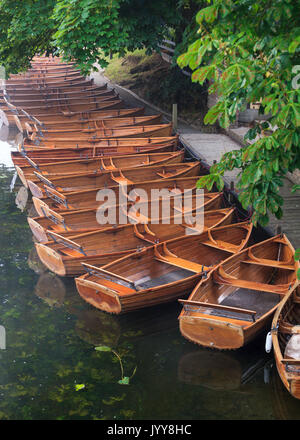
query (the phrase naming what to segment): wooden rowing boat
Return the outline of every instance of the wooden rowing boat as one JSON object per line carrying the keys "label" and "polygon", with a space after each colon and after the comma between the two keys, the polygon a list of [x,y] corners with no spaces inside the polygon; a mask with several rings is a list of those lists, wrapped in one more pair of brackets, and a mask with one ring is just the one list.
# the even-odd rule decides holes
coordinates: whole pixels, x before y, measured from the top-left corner
{"label": "wooden rowing boat", "polygon": [[[95,151],[99,151],[99,155],[107,153],[111,150],[112,154],[120,149],[122,155],[122,151],[121,147],[137,147],[131,151],[133,153],[137,152],[144,147],[148,149],[154,146],[165,146],[171,143],[174,145],[178,145],[178,136],[155,136],[151,137],[137,137],[115,138],[104,138],[87,141],[73,142],[56,142],[50,143],[46,146],[34,146],[26,141],[18,146],[19,150],[29,155],[30,152],[34,152],[37,157],[44,149],[45,153],[44,156],[52,157],[54,154],[53,149],[55,149],[55,156],[63,153],[63,156],[68,150],[68,155],[73,155],[73,150],[80,151],[84,151],[84,149],[89,148],[91,152]],[[130,149],[123,154],[130,152]],[[89,157],[84,155],[81,157]]]}
{"label": "wooden rowing boat", "polygon": [[23,118],[27,120],[31,120],[34,118],[40,122],[41,125],[43,122],[52,121],[58,121],[63,122],[67,117],[70,121],[73,117],[76,120],[81,117],[85,117],[85,115],[92,114],[96,115],[98,111],[108,110],[112,110],[123,108],[124,104],[121,99],[115,99],[113,100],[106,100],[101,102],[96,105],[92,106],[90,104],[86,105],[79,106],[77,110],[73,108],[71,110],[69,106],[55,111],[39,113],[33,113],[32,112],[30,116],[24,109],[16,108],[13,106],[7,106],[7,108],[2,110],[6,112],[9,122],[15,124],[14,116],[16,115],[20,118]]}
{"label": "wooden rowing boat", "polygon": [[144,116],[144,108],[142,107],[140,108],[108,109],[104,110],[100,110],[96,112],[80,113],[76,113],[72,116],[58,116],[57,118],[53,117],[47,118],[46,116],[42,122],[28,114],[26,117],[26,112],[21,115],[15,115],[11,116],[11,122],[19,127],[21,126],[20,131],[25,130],[27,126],[24,125],[30,121],[34,126],[37,132],[42,129],[53,128],[63,128],[65,124],[68,126],[72,127],[72,123],[76,127],[78,123],[86,123],[100,120],[99,121],[110,118],[119,118],[133,116]]}
{"label": "wooden rowing boat", "polygon": [[[110,93],[103,96],[99,96],[94,99],[90,98],[82,98],[71,100],[62,99],[61,101],[54,103],[49,103],[45,102],[44,104],[33,106],[24,105],[17,107],[16,105],[17,110],[21,109],[32,115],[37,117],[42,120],[42,113],[51,114],[62,113],[62,114],[79,111],[96,111],[103,108],[107,103],[123,103],[116,94]],[[10,107],[5,101],[5,104],[1,104],[0,107],[3,111]]]}
{"label": "wooden rowing boat", "polygon": [[72,87],[69,85],[62,85],[59,87],[54,86],[56,85],[39,87],[34,86],[26,87],[22,87],[21,85],[17,87],[7,86],[5,84],[5,92],[9,94],[13,93],[18,94],[30,94],[30,92],[35,93],[50,93],[59,91],[61,93],[68,93],[80,91],[89,90],[95,87],[93,80],[89,81],[86,81],[83,83],[72,85]]}
{"label": "wooden rowing boat", "polygon": [[[247,245],[252,231],[252,225],[248,223],[240,223],[209,229],[201,234],[191,235],[185,235],[141,250],[119,259],[100,268],[89,264],[83,263],[88,273],[75,279],[77,289],[81,297],[95,307],[110,313],[123,313],[175,300],[181,296],[189,294],[198,281],[218,263]],[[214,245],[214,237],[223,238],[222,246]]]}
{"label": "wooden rowing boat", "polygon": [[[31,230],[36,240],[40,242],[46,242],[50,240],[46,230],[54,232],[67,237],[90,231],[97,229],[105,229],[111,225],[107,223],[102,224],[98,219],[97,213],[99,208],[94,208],[75,211],[66,211],[58,213],[52,210],[44,203],[40,201],[40,209],[44,216],[37,217],[28,217],[27,219]],[[194,194],[189,195],[185,200],[186,206],[181,206],[177,204],[174,197],[170,199],[170,221],[181,214],[181,218],[189,219],[189,214],[194,215],[202,209],[211,213],[205,217],[204,228],[218,225],[220,223],[225,224],[227,216],[230,217],[230,213],[223,207],[223,198],[222,193],[204,193],[201,199]],[[115,225],[127,223],[149,223],[153,222],[155,213],[151,212],[151,202],[136,205],[135,203],[128,200],[126,204],[120,205],[116,205],[115,210],[116,216],[115,221]],[[162,223],[163,207],[163,200],[158,200],[158,222]]]}
{"label": "wooden rowing boat", "polygon": [[[48,234],[53,241],[45,243],[37,243],[35,244],[38,255],[45,266],[52,271],[61,276],[75,276],[84,273],[83,263],[99,266],[107,264],[122,256],[130,254],[141,248],[146,248],[158,242],[162,242],[177,237],[181,237],[188,233],[187,230],[199,235],[204,228],[197,229],[194,225],[191,227],[185,224],[163,224],[129,224],[88,232],[66,238],[56,233],[48,231]],[[232,215],[229,220],[232,220]]]}
{"label": "wooden rowing boat", "polygon": [[113,170],[101,170],[91,171],[87,173],[73,174],[69,176],[64,176],[49,178],[35,171],[36,180],[27,179],[28,187],[34,197],[42,198],[46,196],[44,185],[60,192],[73,192],[86,189],[101,188],[106,188],[118,184],[136,184],[140,182],[159,179],[172,179],[182,177],[188,177],[204,175],[208,173],[207,169],[202,166],[200,162],[185,162],[183,163],[156,165],[139,168],[125,168]]}
{"label": "wooden rowing boat", "polygon": [[25,155],[26,165],[15,165],[16,170],[24,186],[28,187],[27,180],[28,179],[34,182],[40,180],[34,173],[35,170],[40,174],[50,179],[56,177],[69,176],[75,174],[86,174],[91,172],[108,171],[115,171],[119,169],[145,167],[167,164],[175,164],[183,162],[184,156],[184,150],[174,152],[141,154],[137,155],[113,156],[101,158],[97,157],[88,159],[80,159],[58,162],[51,162],[39,165],[26,156]]}
{"label": "wooden rowing boat", "polygon": [[60,124],[61,127],[56,126],[55,128],[44,125],[43,129],[35,124],[26,123],[25,128],[27,133],[27,137],[34,139],[34,134],[41,135],[46,138],[56,137],[55,138],[73,136],[84,137],[89,137],[97,134],[97,130],[102,129],[106,129],[118,127],[133,126],[159,125],[162,121],[162,117],[161,113],[156,115],[146,116],[133,116],[117,118],[93,119],[86,121],[82,121]]}
{"label": "wooden rowing boat", "polygon": [[[29,158],[39,165],[44,163],[68,161],[70,160],[96,158],[98,157],[105,158],[113,156],[135,155],[150,153],[172,152],[177,151],[177,138],[169,138],[169,141],[151,142],[151,143],[131,145],[128,142],[119,144],[111,141],[111,144],[105,143],[101,143],[100,146],[82,148],[78,148],[47,149],[30,150],[30,151],[11,152],[12,160],[15,166],[22,166],[28,163],[27,158]],[[149,138],[155,140],[158,138]]]}
{"label": "wooden rowing boat", "polygon": [[50,89],[59,89],[65,91],[73,89],[74,90],[79,88],[82,89],[86,87],[90,87],[94,85],[94,80],[93,79],[89,80],[86,80],[75,82],[68,83],[64,82],[55,83],[47,84],[46,83],[42,84],[37,84],[25,85],[21,82],[20,84],[8,84],[5,81],[5,88],[8,93],[11,91],[25,91],[29,89],[36,91],[41,89],[45,90]]}
{"label": "wooden rowing boat", "polygon": [[60,136],[62,137],[47,137],[47,132],[43,138],[39,137],[39,138],[36,137],[32,139],[27,138],[24,143],[25,148],[37,146],[52,148],[53,144],[67,147],[76,145],[81,146],[86,146],[87,144],[96,143],[101,139],[109,138],[111,139],[116,138],[157,137],[170,137],[172,134],[172,123],[166,124],[139,126],[131,126],[111,128],[100,128],[90,133],[78,132],[74,134],[74,137],[67,132],[68,137]]}
{"label": "wooden rowing boat", "polygon": [[8,84],[23,82],[25,84],[29,84],[41,81],[50,82],[58,80],[58,81],[63,80],[67,80],[75,78],[84,79],[84,75],[83,77],[78,70],[74,69],[72,70],[68,70],[60,72],[61,71],[46,72],[38,71],[34,72],[30,70],[24,73],[14,75],[10,75],[10,78],[6,80]]}
{"label": "wooden rowing boat", "polygon": [[49,68],[40,66],[38,67],[33,67],[25,72],[20,73],[16,74],[10,74],[9,78],[10,80],[16,78],[29,78],[29,79],[37,77],[45,77],[49,76],[50,77],[58,75],[66,75],[70,74],[79,73],[79,70],[73,66],[60,66]]}
{"label": "wooden rowing boat", "polygon": [[102,86],[92,86],[81,88],[67,90],[51,88],[35,90],[36,89],[17,90],[10,90],[8,94],[4,91],[0,89],[0,96],[5,97],[13,104],[15,100],[19,100],[23,99],[28,101],[29,98],[35,99],[48,98],[62,96],[73,97],[71,96],[82,97],[87,94],[91,94],[107,90],[107,86],[106,84]]}
{"label": "wooden rowing boat", "polygon": [[[114,195],[113,205],[118,204],[127,203],[128,198],[132,201],[139,199],[141,203],[145,201],[152,200],[153,196],[153,190],[157,191],[164,190],[163,196],[168,197],[175,194],[181,194],[184,190],[193,193],[196,189],[196,184],[200,177],[184,177],[173,179],[163,179],[147,181],[143,181],[136,184],[130,184],[126,186],[117,184],[110,187],[104,188],[107,190],[112,188]],[[99,190],[103,190],[103,187],[66,193],[59,192],[45,185],[45,189],[47,197],[40,198],[32,197],[32,200],[38,215],[44,215],[41,207],[42,203],[48,205],[49,209],[59,212],[69,210],[75,210],[100,207],[104,202],[104,200],[99,200]],[[139,194],[144,190],[143,197]]]}
{"label": "wooden rowing boat", "polygon": [[[110,97],[112,99],[117,96],[113,90],[103,89],[105,90],[94,91],[90,92],[74,93],[70,95],[58,93],[54,94],[46,94],[35,97],[31,95],[24,97],[13,97],[10,93],[9,98],[9,102],[13,105],[17,107],[21,107],[30,112],[30,108],[34,108],[39,107],[43,109],[51,109],[57,105],[76,104],[81,103],[96,102],[101,101],[102,98],[106,97]],[[0,105],[6,104],[7,96],[0,99]]]}
{"label": "wooden rowing boat", "polygon": [[183,309],[179,317],[180,329],[182,335],[189,340],[200,345],[220,349],[237,349],[252,341],[266,326],[270,321],[280,301],[287,293],[290,287],[296,281],[296,271],[299,266],[294,260],[294,249],[285,235],[278,235],[267,240],[256,244],[229,258],[216,267],[207,278],[200,281],[187,300],[179,300],[183,305]]}
{"label": "wooden rowing boat", "polygon": [[300,399],[300,288],[298,282],[291,287],[289,291],[279,304],[273,318],[271,332],[273,349],[278,373],[285,387],[293,397]]}
{"label": "wooden rowing boat", "polygon": [[[25,120],[25,118],[20,118],[16,115],[14,115],[15,123],[21,132],[27,131],[30,137],[34,131],[38,132],[43,131],[42,132],[53,129],[60,130],[65,128],[68,130],[81,128],[82,129],[87,129],[92,127],[99,128],[99,124],[108,127],[114,125],[113,121],[110,125],[107,121],[112,121],[116,119],[116,125],[122,126],[124,122],[128,122],[131,118],[132,124],[126,124],[129,125],[135,125],[134,118],[138,117],[151,118],[150,116],[144,116],[144,108],[134,108],[130,109],[119,109],[95,112],[91,114],[91,116],[87,118],[81,118],[77,120],[70,120],[66,117],[64,122],[49,122],[40,124],[34,121]],[[160,123],[160,119],[157,119],[157,123]],[[146,121],[150,119],[145,119]],[[147,125],[146,123],[142,125]]]}
{"label": "wooden rowing boat", "polygon": [[19,79],[15,78],[11,80],[7,79],[5,83],[6,87],[18,87],[19,85],[23,87],[27,85],[27,86],[32,87],[32,86],[36,87],[41,86],[50,86],[59,87],[68,85],[79,84],[85,84],[86,80],[82,75],[76,75],[69,78],[60,77],[44,78],[38,79],[36,78],[32,80],[28,79],[21,78]]}

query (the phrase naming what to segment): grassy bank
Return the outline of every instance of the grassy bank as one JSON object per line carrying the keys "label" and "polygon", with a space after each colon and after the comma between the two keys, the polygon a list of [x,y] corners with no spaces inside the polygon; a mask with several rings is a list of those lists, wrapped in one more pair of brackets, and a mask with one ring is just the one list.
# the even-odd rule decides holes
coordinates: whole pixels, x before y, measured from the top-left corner
{"label": "grassy bank", "polygon": [[190,78],[183,74],[179,68],[171,65],[162,59],[159,54],[146,55],[145,50],[136,50],[135,52],[129,53],[123,58],[113,57],[105,71],[105,75],[112,81],[134,92],[141,97],[168,112],[172,112],[172,103],[178,103],[178,116],[183,119],[198,126],[203,126],[203,118],[207,110],[207,95],[206,88],[192,82]]}

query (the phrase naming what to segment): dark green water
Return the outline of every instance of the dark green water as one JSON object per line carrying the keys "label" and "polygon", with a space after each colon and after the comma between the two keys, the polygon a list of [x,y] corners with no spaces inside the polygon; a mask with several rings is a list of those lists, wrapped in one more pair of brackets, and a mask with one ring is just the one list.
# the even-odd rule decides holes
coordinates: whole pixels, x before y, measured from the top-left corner
{"label": "dark green water", "polygon": [[[180,337],[177,318],[181,308],[177,303],[122,316],[111,316],[94,309],[83,301],[77,293],[73,280],[58,278],[46,270],[36,258],[31,233],[26,221],[27,209],[23,212],[17,208],[15,201],[21,183],[17,180],[14,191],[10,193],[10,185],[14,172],[9,166],[9,145],[0,142],[0,162],[7,164],[0,166],[0,324],[6,329],[6,350],[0,350],[0,420],[76,420],[80,419],[93,420],[255,420],[300,419],[300,402],[292,398],[280,382],[271,354],[267,354],[264,349],[265,335],[242,350],[225,352],[202,349]],[[137,369],[128,386],[119,384],[121,373],[119,361],[111,352],[101,352],[94,350],[99,344],[111,347],[122,357],[124,376],[130,376]],[[84,388],[76,392],[75,385],[83,384]]]}

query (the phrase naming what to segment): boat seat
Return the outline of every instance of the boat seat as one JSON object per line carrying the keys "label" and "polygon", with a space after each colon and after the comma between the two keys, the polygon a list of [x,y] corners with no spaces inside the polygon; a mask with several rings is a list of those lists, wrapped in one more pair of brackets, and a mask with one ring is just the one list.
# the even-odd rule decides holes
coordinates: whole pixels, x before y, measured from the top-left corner
{"label": "boat seat", "polygon": [[160,177],[164,178],[168,179],[166,178],[170,178],[174,177],[174,173],[170,172],[168,173],[164,173],[156,172],[156,174]]}
{"label": "boat seat", "polygon": [[268,262],[267,260],[261,261],[249,260],[245,260],[241,262],[247,264],[252,264],[259,265],[263,266],[276,268],[290,270],[295,270],[295,267],[290,265],[284,265],[283,263],[275,261],[269,260]]}
{"label": "boat seat", "polygon": [[110,164],[110,165],[104,163],[104,161],[101,157],[100,161],[101,163],[101,167],[106,170],[115,170],[116,168],[112,160],[112,158],[109,158]]}
{"label": "boat seat", "polygon": [[213,274],[215,282],[219,284],[223,284],[230,285],[237,287],[244,288],[252,290],[257,290],[269,292],[279,294],[286,294],[289,288],[291,283],[280,284],[274,285],[252,281],[238,279],[238,278],[228,274],[225,272],[222,266],[220,266],[217,271]]}
{"label": "boat seat", "polygon": [[[256,262],[266,266],[284,268],[294,270],[295,268],[293,255],[292,254],[288,260],[275,260],[263,258],[255,256],[251,247],[248,251],[248,255],[250,258],[249,262],[251,263],[251,262],[255,263]],[[277,242],[278,242],[279,239],[277,240],[273,240]],[[279,241],[281,244],[282,242],[283,241]]]}
{"label": "boat seat", "polygon": [[59,250],[61,253],[67,255],[65,256],[76,257],[82,257],[83,255],[82,253],[74,249],[66,248],[64,248]]}
{"label": "boat seat", "polygon": [[137,292],[133,289],[113,281],[107,280],[103,278],[102,277],[100,281],[101,282],[97,281],[98,283],[114,290],[117,291],[118,295],[121,295],[119,296],[135,293]]}
{"label": "boat seat", "polygon": [[141,224],[140,227],[141,227],[145,230],[142,232],[141,232],[136,224],[133,225],[135,235],[139,238],[153,244],[157,242],[157,238],[155,234],[151,231],[147,225],[148,224]]}
{"label": "boat seat", "polygon": [[195,263],[189,260],[178,257],[174,254],[171,253],[167,248],[166,244],[164,242],[163,244],[163,249],[164,253],[162,256],[159,252],[156,247],[154,251],[156,257],[154,258],[158,261],[170,264],[171,265],[188,270],[192,272],[199,273],[212,269],[208,267],[197,263]]}
{"label": "boat seat", "polygon": [[111,176],[112,180],[114,180],[116,183],[121,184],[125,184],[125,183],[129,185],[129,184],[133,184],[134,182],[124,177],[118,176],[120,177]]}
{"label": "boat seat", "polygon": [[202,242],[202,243],[208,246],[220,249],[223,249],[229,252],[236,253],[238,250],[240,246],[235,245],[231,243],[222,241],[220,240],[216,240],[213,242],[209,240],[205,241]]}

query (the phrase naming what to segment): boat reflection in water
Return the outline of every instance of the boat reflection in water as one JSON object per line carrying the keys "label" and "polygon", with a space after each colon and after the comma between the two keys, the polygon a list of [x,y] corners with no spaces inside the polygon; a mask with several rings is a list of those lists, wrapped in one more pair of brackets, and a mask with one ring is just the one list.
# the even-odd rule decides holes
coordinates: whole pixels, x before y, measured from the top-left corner
{"label": "boat reflection in water", "polygon": [[134,312],[129,315],[111,315],[94,308],[81,299],[77,292],[75,284],[73,279],[62,278],[48,271],[39,260],[36,253],[32,251],[29,256],[29,266],[40,275],[34,291],[37,296],[44,301],[51,307],[64,307],[68,313],[77,317],[75,328],[76,334],[83,340],[89,344],[94,345],[107,345],[112,347],[125,340],[130,341],[134,341],[144,337],[158,334],[172,330],[176,330],[178,326],[177,318],[180,307],[176,302],[172,304],[166,304],[165,306],[153,307],[147,310],[138,312]]}
{"label": "boat reflection in water", "polygon": [[178,363],[178,380],[187,384],[196,385],[200,385],[211,390],[222,391],[238,390],[244,385],[252,381],[257,374],[263,374],[265,384],[269,382],[269,375],[272,364],[271,357],[262,351],[246,363],[243,355],[239,352],[220,352],[205,348],[182,355]]}

